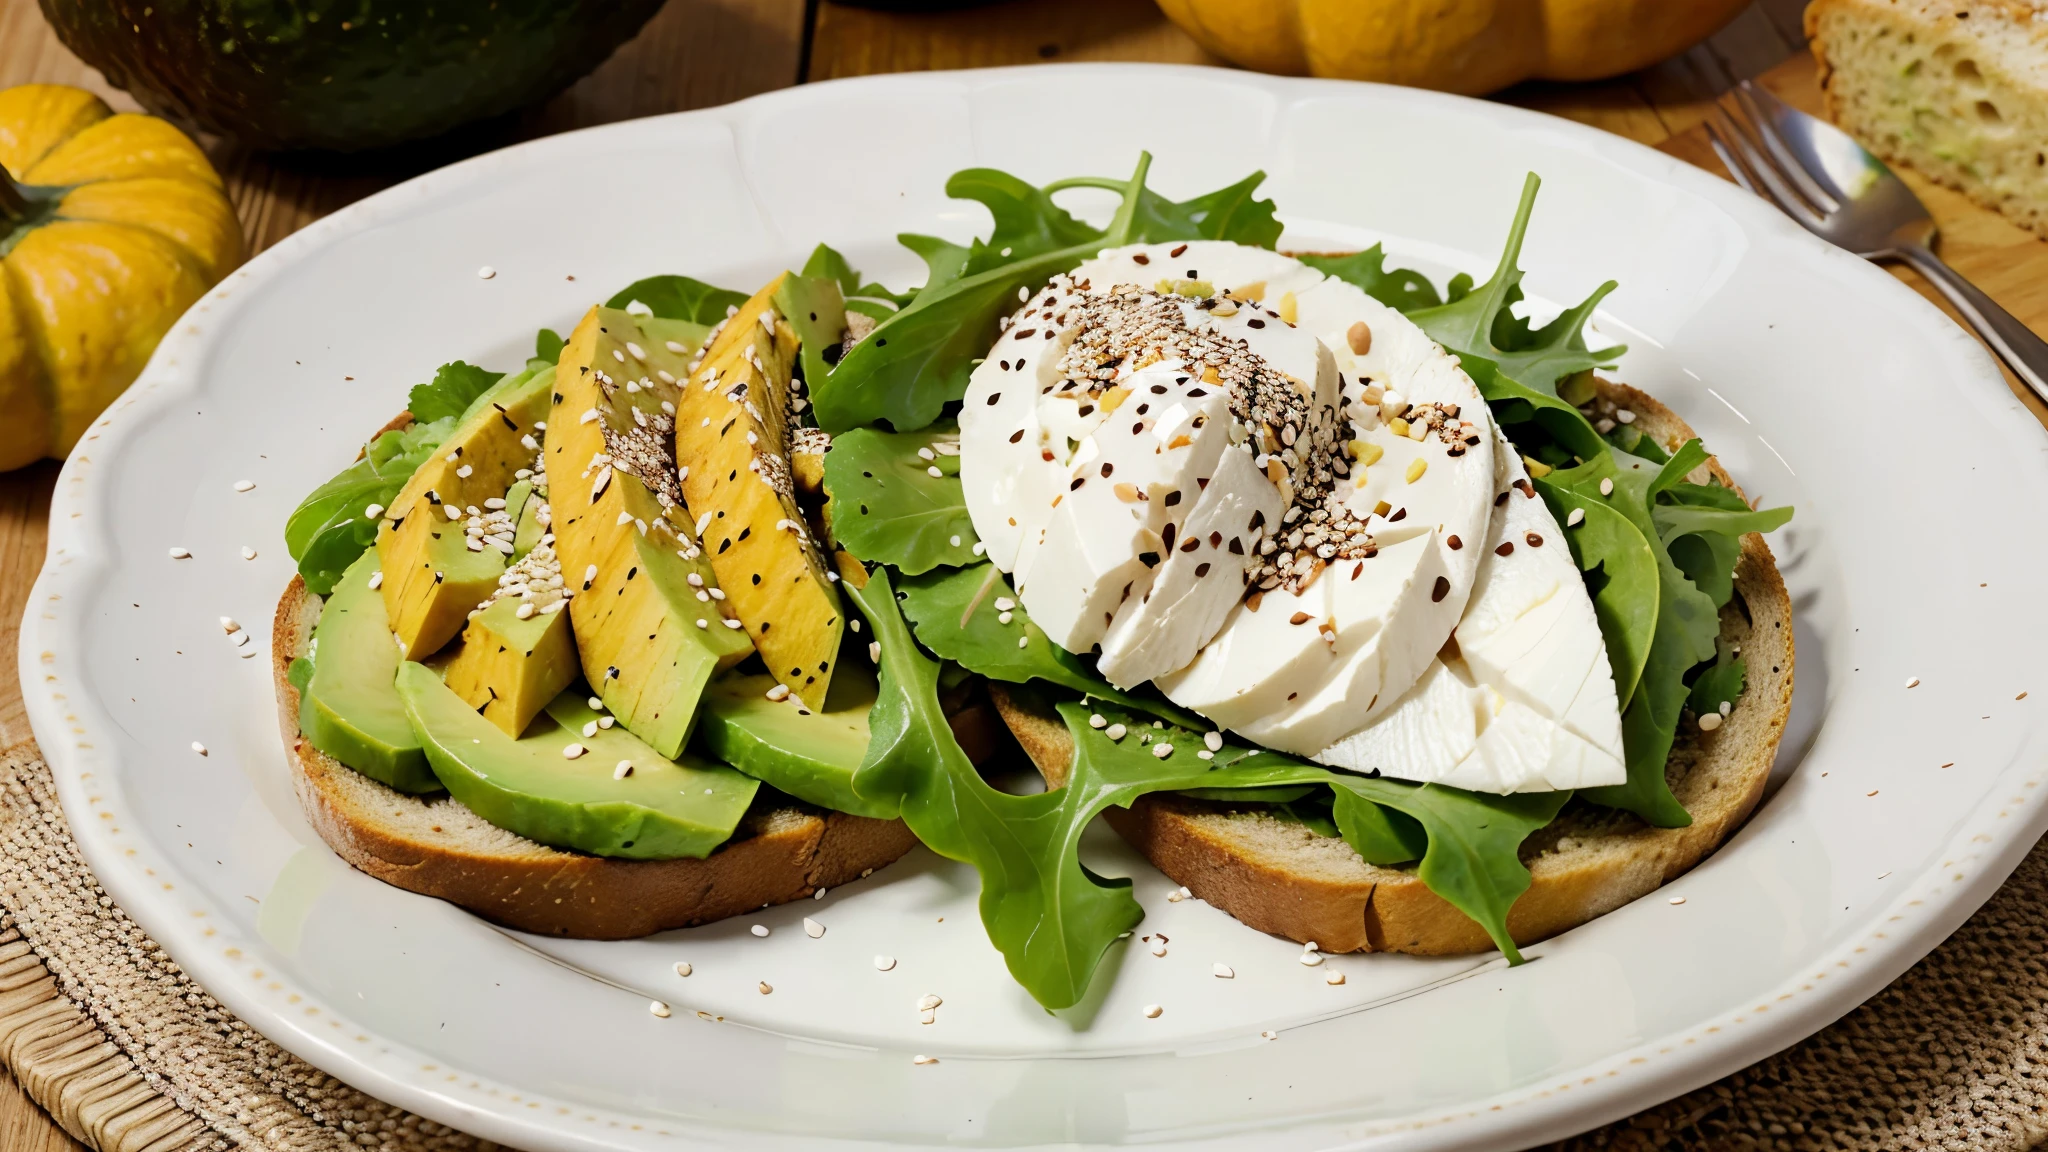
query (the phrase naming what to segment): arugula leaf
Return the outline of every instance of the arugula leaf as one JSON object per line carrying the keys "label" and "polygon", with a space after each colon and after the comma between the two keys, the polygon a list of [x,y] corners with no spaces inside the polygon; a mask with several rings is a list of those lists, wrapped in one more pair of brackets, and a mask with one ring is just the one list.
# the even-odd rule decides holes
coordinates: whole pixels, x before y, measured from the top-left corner
{"label": "arugula leaf", "polygon": [[1513,315],[1512,306],[1521,300],[1519,256],[1541,179],[1532,171],[1526,178],[1522,198],[1501,259],[1490,279],[1454,302],[1413,311],[1409,316],[1440,344],[1458,356],[1471,373],[1474,359],[1485,361],[1493,371],[1531,391],[1554,397],[1560,379],[1613,361],[1626,350],[1622,345],[1591,352],[1586,348],[1582,330],[1597,305],[1616,285],[1610,280],[1587,299],[1538,330]]}
{"label": "arugula leaf", "polygon": [[363,515],[370,504],[388,505],[419,466],[425,462],[454,429],[458,420],[450,415],[431,423],[415,423],[404,429],[385,431],[367,445],[361,458],[309,494],[288,519],[285,530],[286,544],[309,591],[324,596],[330,593],[344,571],[375,542],[378,522]]}
{"label": "arugula leaf", "polygon": [[1236,183],[1184,202],[1172,202],[1148,189],[1141,189],[1132,235],[1125,243],[1185,239],[1223,240],[1272,250],[1284,229],[1276,216],[1277,206],[1271,199],[1257,199],[1256,190],[1264,181],[1264,172],[1255,172]]}
{"label": "arugula leaf", "polygon": [[1419,273],[1402,269],[1386,269],[1383,248],[1377,243],[1366,250],[1346,255],[1305,254],[1298,257],[1302,262],[1331,276],[1352,284],[1383,303],[1403,312],[1412,312],[1437,306],[1444,302],[1428,279]]}
{"label": "arugula leaf", "polygon": [[1698,716],[1717,712],[1723,703],[1732,704],[1739,696],[1745,684],[1746,667],[1742,659],[1734,655],[1732,647],[1724,641],[1719,644],[1715,663],[1702,670],[1693,682],[1687,703]]}
{"label": "arugula leaf", "polygon": [[428,423],[447,417],[460,417],[474,401],[502,379],[504,374],[476,367],[459,360],[440,366],[431,382],[415,386],[409,391],[408,408],[416,422]]}
{"label": "arugula leaf", "polygon": [[[1524,961],[1505,925],[1509,909],[1532,881],[1518,854],[1528,835],[1552,822],[1573,794],[1565,791],[1494,796],[1439,786],[1331,773],[1329,781],[1338,791],[1338,823],[1347,833],[1345,792],[1394,810],[1419,823],[1428,840],[1416,873],[1426,886],[1484,928],[1511,965]],[[1388,846],[1391,854],[1407,849]],[[1364,856],[1366,849],[1352,843]]]}
{"label": "arugula leaf", "polygon": [[1202,744],[1190,734],[1163,760],[1145,740],[1164,732],[1134,725],[1120,743],[1088,725],[1089,709],[1073,702],[1058,706],[1078,749],[1068,781],[1060,789],[1024,797],[1001,792],[982,780],[947,728],[937,694],[938,663],[920,652],[899,610],[886,570],[877,568],[864,587],[842,584],[866,617],[881,650],[879,695],[870,712],[871,745],[853,780],[856,794],[876,801],[896,800],[906,823],[925,845],[942,856],[972,865],[981,877],[980,911],[985,928],[1015,979],[1048,1010],[1069,1007],[1081,1000],[1106,950],[1143,917],[1127,879],[1107,879],[1091,873],[1079,860],[1079,838],[1095,816],[1112,804],[1125,806],[1145,792],[1202,786],[1265,786],[1309,782],[1327,771],[1274,758],[1249,757],[1260,764],[1214,766],[1194,755]]}
{"label": "arugula leaf", "polygon": [[565,339],[552,329],[542,328],[536,335],[534,360],[542,361],[546,364],[555,364],[559,362],[560,354],[566,343]]}
{"label": "arugula leaf", "polygon": [[[1270,202],[1251,198],[1262,174],[1179,205],[1148,194],[1144,182],[1152,157],[1142,152],[1134,175],[1126,182],[1090,177],[1059,181],[1039,189],[989,169],[969,169],[948,180],[949,194],[983,203],[995,219],[990,238],[965,249],[938,239],[907,234],[898,238],[926,261],[931,277],[911,302],[851,349],[826,379],[812,384],[812,401],[820,426],[832,433],[881,421],[900,431],[924,427],[963,394],[973,365],[996,340],[998,320],[1018,306],[1018,293],[1034,291],[1055,273],[1069,270],[1102,249],[1142,241],[1217,238],[1258,242],[1278,236]],[[1052,194],[1079,186],[1116,190],[1123,199],[1108,229],[1097,231],[1054,205]]]}
{"label": "arugula leaf", "polygon": [[957,442],[957,429],[950,421],[916,432],[888,432],[861,427],[837,436],[825,458],[826,517],[836,540],[858,559],[891,564],[909,575],[923,573],[941,565],[969,565],[978,563],[977,540],[958,480],[959,456],[935,454],[930,461],[917,454],[941,439]]}
{"label": "arugula leaf", "polygon": [[1383,866],[1394,866],[1421,859],[1428,849],[1428,834],[1420,823],[1399,810],[1376,803],[1348,787],[1338,787],[1333,790],[1332,816],[1339,833],[1367,863]]}
{"label": "arugula leaf", "polygon": [[803,277],[830,280],[838,287],[849,311],[856,311],[878,320],[884,319],[908,302],[909,297],[893,293],[880,283],[872,282],[863,283],[859,274],[841,253],[824,244],[819,244],[799,274]]}
{"label": "arugula leaf", "polygon": [[604,305],[609,308],[628,309],[637,301],[658,318],[713,325],[725,319],[729,309],[743,305],[748,298],[747,294],[724,289],[685,276],[675,275],[659,275],[638,280],[612,296]]}
{"label": "arugula leaf", "polygon": [[[1206,728],[1199,717],[1161,701],[1124,692],[1099,677],[1083,659],[1055,645],[1030,619],[1007,578],[990,563],[968,568],[945,568],[901,578],[901,608],[914,626],[918,640],[936,655],[991,679],[1020,684],[1036,680],[1071,688],[1093,698],[1146,712],[1188,729]],[[996,600],[1012,602],[1009,624],[1000,623]]]}

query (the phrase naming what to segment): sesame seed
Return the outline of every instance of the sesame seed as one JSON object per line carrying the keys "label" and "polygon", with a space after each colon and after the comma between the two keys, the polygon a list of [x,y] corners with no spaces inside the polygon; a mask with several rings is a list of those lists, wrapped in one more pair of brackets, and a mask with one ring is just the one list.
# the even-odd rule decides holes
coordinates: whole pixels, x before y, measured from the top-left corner
{"label": "sesame seed", "polygon": [[1909,689],[1919,686],[1920,681],[1919,677],[1910,677],[1906,682],[1905,687]]}
{"label": "sesame seed", "polygon": [[1221,750],[1224,742],[1223,737],[1220,731],[1212,731],[1204,734],[1204,742],[1208,750],[1212,752]]}
{"label": "sesame seed", "polygon": [[921,1066],[926,1065],[933,1065],[939,1062],[937,1058],[927,1055],[921,1054],[913,1055],[913,1064]]}
{"label": "sesame seed", "polygon": [[961,537],[956,534],[949,537],[949,545],[956,548],[961,546]]}
{"label": "sesame seed", "polygon": [[886,972],[892,970],[896,964],[895,958],[883,955],[876,955],[873,959],[873,964],[876,970]]}
{"label": "sesame seed", "polygon": [[940,468],[934,465],[926,469],[928,475],[934,478],[942,478],[943,474]]}
{"label": "sesame seed", "polygon": [[665,1019],[671,1017],[671,1008],[666,1004],[658,1000],[649,1002],[649,1012],[656,1017]]}
{"label": "sesame seed", "polygon": [[1213,760],[1215,753],[1207,748],[1196,751],[1197,758],[1206,761]]}
{"label": "sesame seed", "polygon": [[1016,602],[1008,597],[997,597],[993,602],[995,608],[1001,611],[1010,611],[1016,607]]}
{"label": "sesame seed", "polygon": [[1006,625],[1012,622],[1014,617],[1013,613],[1008,611],[1003,611],[998,614],[998,623]]}
{"label": "sesame seed", "polygon": [[1326,975],[1326,984],[1333,986],[1340,986],[1346,983],[1346,978],[1344,973],[1333,969]]}
{"label": "sesame seed", "polygon": [[616,764],[613,775],[615,779],[625,779],[633,774],[634,766],[630,760],[621,760]]}
{"label": "sesame seed", "polygon": [[199,742],[195,741],[190,744],[191,751],[203,757],[208,755],[208,750],[206,746]]}
{"label": "sesame seed", "polygon": [[1574,507],[1567,516],[1566,527],[1575,527],[1583,523],[1585,516],[1583,508],[1578,508]]}
{"label": "sesame seed", "polygon": [[765,925],[758,923],[754,923],[750,928],[751,934],[757,937],[765,938],[769,935],[771,930]]}
{"label": "sesame seed", "polygon": [[231,634],[231,643],[237,647],[246,646],[250,641],[250,634],[245,631],[238,631]]}
{"label": "sesame seed", "polygon": [[932,1011],[942,1005],[943,1001],[938,995],[928,993],[918,1000],[917,1007],[919,1011]]}
{"label": "sesame seed", "polygon": [[587,751],[582,744],[572,743],[565,746],[562,753],[565,759],[574,760],[584,755]]}
{"label": "sesame seed", "polygon": [[1675,906],[1686,903],[1686,897],[1682,896],[1676,896],[1669,898],[1668,903]]}
{"label": "sesame seed", "polygon": [[870,642],[869,647],[869,654],[872,663],[879,664],[879,660],[881,649],[879,642]]}
{"label": "sesame seed", "polygon": [[779,702],[788,698],[790,694],[790,689],[786,684],[778,683],[765,691],[766,698],[772,701]]}
{"label": "sesame seed", "polygon": [[1305,966],[1316,966],[1322,964],[1325,958],[1322,954],[1311,947],[1303,952],[1299,962]]}
{"label": "sesame seed", "polygon": [[1612,478],[1603,478],[1600,483],[1599,487],[1599,491],[1602,496],[1611,496],[1614,490],[1614,484]]}
{"label": "sesame seed", "polygon": [[1698,727],[1703,731],[1712,731],[1718,729],[1724,720],[1718,712],[1709,712],[1698,717]]}
{"label": "sesame seed", "polygon": [[826,928],[814,919],[807,917],[803,919],[803,926],[807,936],[813,939],[821,938],[825,934]]}
{"label": "sesame seed", "polygon": [[252,481],[244,479],[236,481],[233,485],[234,492],[245,493],[253,490],[257,485]]}
{"label": "sesame seed", "polygon": [[[477,275],[480,279],[489,280],[494,278],[497,273],[494,267],[487,265],[483,265],[477,271]],[[666,1015],[665,1009],[660,1015]]]}
{"label": "sesame seed", "polygon": [[1262,1038],[1270,1041],[1277,1039],[1277,1032],[1270,1030],[1262,1030],[1260,1034]]}
{"label": "sesame seed", "polygon": [[1026,648],[1028,645],[1029,636],[1019,636],[1017,647],[1020,649]]}
{"label": "sesame seed", "polygon": [[364,514],[365,519],[375,520],[380,517],[385,510],[383,505],[373,503],[365,507]]}
{"label": "sesame seed", "polygon": [[1636,414],[1627,409],[1618,409],[1614,416],[1615,420],[1624,425],[1632,424],[1636,418]]}
{"label": "sesame seed", "polygon": [[372,590],[380,589],[383,579],[383,575],[381,570],[372,573],[367,582],[367,587]]}
{"label": "sesame seed", "polygon": [[251,547],[243,546],[240,550],[240,554],[244,560],[252,560],[258,557],[258,551]]}
{"label": "sesame seed", "polygon": [[1127,727],[1121,723],[1111,724],[1103,733],[1113,741],[1119,741],[1124,738],[1127,733]]}
{"label": "sesame seed", "polygon": [[691,975],[693,971],[693,967],[689,962],[679,961],[674,966],[675,973],[680,977],[687,977]]}
{"label": "sesame seed", "polygon": [[190,551],[182,547],[173,547],[168,550],[169,557],[175,560],[187,559],[191,557]]}
{"label": "sesame seed", "polygon": [[743,626],[740,620],[727,618],[722,621],[728,629],[738,630]]}
{"label": "sesame seed", "polygon": [[1156,758],[1163,760],[1170,757],[1173,753],[1173,744],[1165,742],[1161,742],[1154,745],[1152,751]]}
{"label": "sesame seed", "polygon": [[219,619],[220,624],[224,632],[231,634],[240,630],[241,626],[234,618],[222,615]]}
{"label": "sesame seed", "polygon": [[1235,971],[1228,965],[1219,962],[1212,964],[1212,974],[1218,979],[1234,979]]}
{"label": "sesame seed", "polygon": [[1156,1004],[1146,1005],[1143,1014],[1148,1019],[1155,1019],[1162,1015],[1163,1009],[1160,1005]]}
{"label": "sesame seed", "polygon": [[696,621],[696,626],[700,629],[708,629],[709,624],[708,620],[699,617]]}

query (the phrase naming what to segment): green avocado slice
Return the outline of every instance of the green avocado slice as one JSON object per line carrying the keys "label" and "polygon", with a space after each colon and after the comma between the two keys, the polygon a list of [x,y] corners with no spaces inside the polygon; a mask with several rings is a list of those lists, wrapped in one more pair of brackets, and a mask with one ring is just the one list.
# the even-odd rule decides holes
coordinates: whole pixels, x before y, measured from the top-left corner
{"label": "green avocado slice", "polygon": [[[603,856],[636,859],[704,858],[730,837],[760,787],[758,781],[730,767],[687,755],[670,762],[618,724],[585,737],[583,727],[601,716],[586,705],[587,690],[580,682],[558,696],[516,741],[471,708],[427,666],[409,661],[397,670],[397,695],[435,773],[455,798],[494,825],[543,844]],[[563,754],[571,743],[587,750],[573,761]],[[619,764],[631,761],[631,775],[616,777]]]}
{"label": "green avocado slice", "polygon": [[382,596],[368,582],[379,569],[379,554],[370,548],[347,569],[327,599],[314,632],[311,676],[301,692],[299,728],[314,747],[360,773],[403,792],[439,792],[442,786],[430,767],[392,682],[402,659],[391,633]]}
{"label": "green avocado slice", "polygon": [[841,661],[828,692],[823,713],[809,712],[794,695],[774,702],[766,694],[778,684],[772,675],[725,674],[708,685],[700,704],[696,737],[697,748],[780,790],[812,804],[855,815],[894,820],[900,813],[896,803],[857,797],[851,779],[864,758],[869,741],[868,712],[878,693],[874,671],[858,661]]}

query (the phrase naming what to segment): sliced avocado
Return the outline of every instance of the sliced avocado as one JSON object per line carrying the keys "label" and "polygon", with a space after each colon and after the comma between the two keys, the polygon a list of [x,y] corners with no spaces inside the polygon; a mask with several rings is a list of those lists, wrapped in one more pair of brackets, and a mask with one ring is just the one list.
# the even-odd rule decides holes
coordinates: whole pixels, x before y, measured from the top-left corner
{"label": "sliced avocado", "polygon": [[824,712],[813,712],[792,696],[777,702],[766,696],[779,682],[767,674],[722,676],[705,693],[695,747],[788,794],[820,806],[857,815],[893,820],[899,813],[897,805],[860,798],[854,792],[851,778],[865,756],[869,740],[868,712],[878,693],[873,671],[857,663],[842,666],[833,678]]}
{"label": "sliced avocado", "polygon": [[415,793],[440,791],[441,785],[429,766],[392,682],[402,660],[389,628],[383,599],[368,583],[378,568],[378,553],[370,549],[345,571],[326,601],[314,631],[310,678],[302,685],[299,723],[302,732],[314,747],[364,775],[402,791]]}
{"label": "sliced avocado", "polygon": [[[517,525],[515,535],[513,557],[515,563],[533,551],[549,528],[546,516],[548,504],[544,497],[530,496],[521,507],[516,517]],[[508,493],[508,510],[511,505]]]}
{"label": "sliced avocado", "polygon": [[828,578],[824,556],[795,497],[786,411],[798,341],[795,329],[777,312],[777,294],[789,277],[783,276],[754,295],[724,325],[705,350],[699,369],[682,391],[676,431],[676,461],[686,469],[682,486],[690,508],[712,515],[703,530],[704,547],[747,632],[772,674],[815,711],[823,707],[844,624],[844,611]]}
{"label": "sliced avocado", "polygon": [[[535,505],[533,485],[531,479],[520,479],[505,492],[505,513],[517,525],[524,525],[529,505]],[[521,549],[516,538],[511,560],[514,564],[532,548]],[[533,509],[537,517],[538,507]]]}
{"label": "sliced avocado", "polygon": [[[580,683],[558,696],[521,739],[512,739],[447,688],[430,668],[408,660],[398,671],[396,692],[434,770],[453,797],[492,824],[542,844],[599,855],[634,859],[703,858],[728,839],[752,801],[760,783],[728,766],[688,756],[671,762],[618,725],[584,736],[581,730],[600,716],[587,706]],[[573,744],[586,750],[572,761],[563,752]],[[632,764],[630,775],[617,776],[622,763]]]}
{"label": "sliced avocado", "polygon": [[520,600],[501,598],[470,617],[463,635],[463,643],[444,673],[447,687],[511,737],[520,736],[535,716],[579,675],[579,665],[568,612],[559,610],[519,618]]}
{"label": "sliced avocado", "polygon": [[461,630],[468,614],[491,593],[506,565],[507,556],[493,547],[468,548],[463,527],[469,510],[504,495],[515,479],[514,472],[531,466],[537,455],[534,427],[547,416],[554,374],[545,369],[487,393],[428,461],[416,471],[386,512],[378,533],[377,550],[384,573],[383,595],[394,633],[410,658],[423,658],[441,648]]}
{"label": "sliced avocado", "polygon": [[621,310],[593,308],[562,351],[546,452],[550,517],[562,573],[572,594],[569,610],[583,673],[618,720],[662,754],[674,756],[686,743],[703,689],[714,674],[742,660],[753,648],[736,619],[729,622],[719,580],[696,540],[673,460],[674,415],[689,360],[643,330],[637,317]]}

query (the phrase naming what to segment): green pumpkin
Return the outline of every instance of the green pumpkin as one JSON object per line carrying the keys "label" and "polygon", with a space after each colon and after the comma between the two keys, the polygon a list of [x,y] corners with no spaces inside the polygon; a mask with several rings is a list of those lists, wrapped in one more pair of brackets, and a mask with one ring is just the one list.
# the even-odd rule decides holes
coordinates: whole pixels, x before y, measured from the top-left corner
{"label": "green pumpkin", "polygon": [[658,11],[662,0],[41,0],[41,9],[66,46],[148,107],[264,149],[359,151],[425,138],[547,98],[595,68]]}

